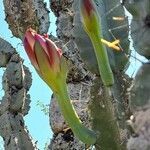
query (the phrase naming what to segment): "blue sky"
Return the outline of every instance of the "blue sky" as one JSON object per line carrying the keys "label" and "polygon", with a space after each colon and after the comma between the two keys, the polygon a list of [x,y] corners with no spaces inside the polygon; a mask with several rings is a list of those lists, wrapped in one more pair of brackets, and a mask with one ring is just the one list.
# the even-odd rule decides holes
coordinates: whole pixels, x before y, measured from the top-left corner
{"label": "blue sky", "polygon": [[[50,139],[52,136],[52,132],[50,128],[49,121],[49,117],[44,114],[37,105],[37,102],[38,100],[44,103],[45,104],[49,104],[50,102],[52,92],[51,91],[48,87],[39,77],[32,66],[24,50],[22,43],[22,41],[14,37],[13,37],[11,32],[8,28],[8,26],[5,20],[3,19],[5,18],[3,4],[1,0],[0,3],[0,28],[1,26],[0,32],[0,36],[12,44],[13,47],[16,48],[17,51],[24,60],[24,64],[30,68],[30,70],[32,73],[33,80],[32,85],[29,92],[31,96],[31,108],[28,115],[24,117],[25,121],[25,123],[27,126],[30,133],[34,140],[34,141],[38,141],[38,147],[41,150],[44,148],[45,143],[50,141]],[[55,20],[56,20],[54,16],[51,11],[50,16],[50,23],[51,21],[49,32],[47,33],[53,33],[51,34],[56,35],[56,31]],[[0,86],[0,98],[2,97],[3,93],[1,83]],[[2,67],[1,69],[0,67],[0,84],[3,71]],[[48,2],[48,0],[44,0],[47,2]],[[49,2],[47,6],[49,7]],[[0,147],[1,149],[1,145]]]}

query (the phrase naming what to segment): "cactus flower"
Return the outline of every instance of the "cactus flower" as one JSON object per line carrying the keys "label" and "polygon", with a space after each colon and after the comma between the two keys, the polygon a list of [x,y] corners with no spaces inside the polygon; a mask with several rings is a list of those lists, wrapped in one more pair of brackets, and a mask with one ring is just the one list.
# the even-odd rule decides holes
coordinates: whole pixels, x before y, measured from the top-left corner
{"label": "cactus flower", "polygon": [[89,145],[95,144],[96,140],[96,133],[91,130],[90,130],[83,125],[76,112],[72,104],[69,96],[67,90],[66,80],[67,76],[67,66],[66,62],[63,58],[61,50],[46,36],[42,36],[38,34],[33,30],[31,28],[26,31],[24,39],[24,46],[27,53],[34,67],[43,80],[44,80],[53,91],[57,99],[61,112],[65,119],[68,124],[72,130],[75,136],[81,140],[83,142]]}
{"label": "cactus flower", "polygon": [[[85,31],[88,35],[91,40],[91,41],[93,45],[94,49],[98,64],[100,75],[103,82],[105,86],[112,86],[114,83],[114,79],[112,71],[110,67],[110,66],[106,49],[102,43],[103,42],[98,40],[103,38],[103,36],[101,32],[101,22],[100,17],[95,5],[94,0],[80,0],[80,9],[81,19],[83,26],[83,27]],[[110,45],[113,46],[114,44],[114,43]],[[108,45],[108,42],[107,43]]]}
{"label": "cactus flower", "polygon": [[57,83],[56,82],[56,78],[59,78],[60,80],[60,74],[61,76],[63,71],[63,76],[65,76],[66,72],[65,74],[64,69],[67,73],[65,66],[63,68],[62,65],[65,62],[62,62],[62,53],[60,49],[56,46],[54,42],[49,39],[46,35],[42,36],[41,35],[36,33],[37,32],[30,28],[26,31],[24,39],[24,46],[28,56],[29,57],[32,64],[40,76],[54,91],[58,91]]}

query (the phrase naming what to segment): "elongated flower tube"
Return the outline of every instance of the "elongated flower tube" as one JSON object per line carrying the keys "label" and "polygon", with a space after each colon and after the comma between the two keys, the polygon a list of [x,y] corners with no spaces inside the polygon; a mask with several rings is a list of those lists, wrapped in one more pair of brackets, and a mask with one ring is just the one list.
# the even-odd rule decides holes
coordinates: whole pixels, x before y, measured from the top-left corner
{"label": "elongated flower tube", "polygon": [[47,84],[53,91],[55,95],[57,98],[59,106],[64,117],[66,121],[71,128],[76,137],[80,139],[83,142],[89,145],[93,145],[96,141],[96,134],[92,131],[85,127],[80,120],[74,109],[67,91],[66,79],[68,70],[67,69],[67,65],[65,59],[63,58],[61,50],[46,36],[42,36],[38,34],[32,29],[31,28],[26,31],[24,39],[24,46],[28,56],[32,64],[40,76]]}
{"label": "elongated flower tube", "polygon": [[93,45],[94,49],[98,64],[99,70],[101,77],[102,80],[105,86],[109,86],[113,85],[114,81],[114,79],[112,71],[110,67],[110,66],[106,49],[103,45],[101,41],[98,40],[102,39],[102,36],[100,26],[100,18],[97,11],[96,7],[93,1],[94,0],[80,0],[80,10],[81,18],[84,30],[85,30],[91,40],[91,41]]}

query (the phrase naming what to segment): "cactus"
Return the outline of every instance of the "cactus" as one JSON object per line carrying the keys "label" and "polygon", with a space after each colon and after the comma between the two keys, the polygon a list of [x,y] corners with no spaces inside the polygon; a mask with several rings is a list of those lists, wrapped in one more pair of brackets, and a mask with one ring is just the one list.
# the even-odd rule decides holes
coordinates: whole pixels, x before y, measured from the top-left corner
{"label": "cactus", "polygon": [[[98,11],[100,16],[101,16],[101,26],[104,39],[108,40],[109,41],[113,41],[114,39],[114,37],[120,40],[121,42],[121,48],[124,50],[119,52],[113,51],[108,47],[106,47],[107,49],[108,54],[110,63],[113,70],[116,71],[124,70],[126,66],[128,63],[128,59],[127,57],[129,53],[129,49],[128,32],[128,22],[125,18],[125,20],[121,22],[113,21],[112,17],[113,18],[115,16],[120,16],[125,17],[124,11],[122,5],[121,7],[121,3],[117,8],[115,8],[117,3],[119,4],[119,1],[117,0],[112,2],[99,0],[96,1]],[[77,1],[73,3],[73,9],[75,14],[74,19],[73,25],[75,26],[73,29],[73,35],[75,38],[75,40],[80,50],[81,56],[91,71],[98,74],[97,67],[94,67],[98,65],[97,64],[94,54],[91,54],[93,47],[89,39],[89,38],[83,29],[80,17],[79,10],[79,6],[78,1]],[[113,30],[112,33],[108,30],[119,26],[123,26],[122,28],[117,30]],[[109,2],[111,4],[110,7],[106,7]],[[112,10],[110,13],[111,8],[113,8],[116,10]],[[87,45],[83,44],[85,43],[90,43]]]}
{"label": "cactus", "polygon": [[[113,87],[112,86],[112,91],[113,97],[119,102],[115,104],[118,106],[116,107],[115,108],[119,119],[120,125],[120,126],[124,131],[125,127],[125,117],[127,106],[127,101],[125,102],[121,97],[120,93],[124,93],[126,89],[122,89],[121,85],[124,79],[128,82],[128,78],[124,76],[123,70],[125,70],[128,65],[129,61],[128,60],[129,49],[128,32],[128,20],[124,20],[121,22],[114,21],[111,19],[115,16],[120,16],[124,17],[125,16],[123,8],[119,2],[120,1],[112,1],[114,2],[106,1],[96,1],[97,9],[99,13],[101,20],[101,28],[104,39],[111,41],[113,41],[114,37],[120,40],[121,42],[120,47],[125,51],[120,51],[118,52],[114,51],[108,47],[106,47],[107,49],[108,54],[111,67],[114,73],[115,79],[115,83]],[[96,63],[97,64],[93,51],[93,47],[88,37],[82,27],[82,25],[80,17],[78,12],[79,8],[77,0],[73,5],[73,8],[75,12],[74,21],[73,35],[75,38],[75,40],[80,51],[81,55],[82,58],[92,72],[98,74],[97,67]],[[119,26],[123,26],[124,27],[120,29],[116,31],[116,30],[110,32],[109,29],[112,29]],[[129,84],[124,82],[123,84],[125,84],[125,88],[126,88],[130,85]],[[93,115],[94,117],[97,113],[101,114],[103,113],[97,111]],[[116,2],[120,6],[116,7]],[[100,127],[102,123],[99,123],[99,129]],[[95,110],[99,110],[95,106]],[[115,9],[117,10],[111,10],[111,8]],[[106,140],[110,141],[110,138]],[[107,120],[104,124],[106,125]],[[110,5],[106,4],[110,3]],[[85,43],[89,43],[88,45]],[[94,102],[93,100],[93,104],[94,106]],[[102,128],[103,132],[105,132]],[[104,148],[102,149],[106,149],[108,148]],[[106,120],[108,119],[107,117]]]}
{"label": "cactus", "polygon": [[[137,1],[133,0],[112,0],[93,0],[96,6],[101,22],[99,28],[103,39],[113,43],[116,39],[120,41],[119,45],[120,51],[115,50],[102,43],[107,51],[109,62],[114,78],[114,84],[108,89],[101,78],[98,68],[97,61],[95,56],[93,44],[87,33],[83,30],[79,8],[79,4],[80,0],[60,0],[62,1],[51,0],[49,5],[57,18],[57,37],[48,36],[55,41],[56,45],[63,50],[63,56],[67,58],[70,63],[69,71],[67,79],[67,83],[69,94],[75,109],[83,123],[86,127],[91,128],[96,133],[97,137],[96,144],[94,146],[96,150],[102,149],[103,150],[120,150],[125,149],[148,150],[150,146],[150,136],[149,132],[150,128],[150,121],[149,117],[150,107],[150,93],[149,95],[150,86],[149,82],[150,78],[149,74],[150,62],[143,63],[133,79],[124,73],[129,65],[130,54],[131,52],[129,46],[130,42],[128,36],[131,35],[135,51],[146,58],[150,59],[149,41],[150,19],[149,12],[150,0]],[[28,114],[30,99],[27,93],[31,84],[31,78],[30,73],[23,63],[20,57],[15,50],[7,42],[0,38],[0,66],[6,68],[3,78],[3,87],[5,94],[0,104],[0,134],[5,140],[5,149],[19,148],[22,149],[37,149],[25,128],[19,124],[19,121],[23,122],[23,116]],[[42,0],[28,0],[24,1],[14,0],[9,1],[5,0],[4,3],[6,16],[6,20],[13,35],[21,39],[28,27],[32,27],[39,33],[47,33],[49,24],[48,12]],[[82,150],[90,147],[76,138],[72,131],[66,123],[58,105],[56,101],[56,97],[52,95],[50,106],[50,124],[54,133],[48,149],[53,150],[62,149],[66,150],[77,149]],[[128,19],[125,12],[124,7],[131,13],[132,17],[130,28],[129,27]],[[14,137],[18,139],[18,143],[15,143]],[[21,76],[25,71],[25,77]],[[12,129],[15,134],[11,135]],[[9,128],[6,128],[5,124],[7,124]],[[17,132],[19,128],[22,132]],[[12,117],[15,113],[16,117]],[[118,20],[116,18],[122,18]]]}
{"label": "cactus", "polygon": [[131,36],[133,40],[133,45],[136,51],[141,55],[147,58],[148,59],[150,59],[150,53],[149,48],[150,46],[148,37],[150,32],[150,23],[149,6],[149,0],[145,0],[143,1],[139,1],[135,2],[125,1],[125,4],[124,4],[127,10],[132,14],[133,18],[131,24]]}
{"label": "cactus", "polygon": [[[136,52],[148,59],[147,62],[143,63],[139,70],[138,71],[134,79],[131,87],[129,91],[130,105],[133,115],[132,119],[130,119],[129,123],[132,128],[133,133],[128,141],[127,146],[128,149],[135,149],[139,150],[141,149],[148,150],[150,146],[150,136],[149,132],[147,132],[150,128],[149,112],[150,110],[149,104],[150,100],[150,96],[149,92],[150,86],[149,82],[150,78],[150,71],[149,73],[150,65],[149,61],[150,57],[150,50],[149,39],[150,27],[149,20],[150,22],[149,11],[149,6],[150,2],[149,0],[145,0],[143,1],[125,1],[124,4],[127,10],[132,14],[131,29],[131,36],[133,40],[133,45],[135,49]],[[135,138],[134,135],[138,135]]]}
{"label": "cactus", "polygon": [[23,118],[26,114],[27,115],[30,108],[30,95],[26,92],[28,92],[31,85],[32,80],[31,78],[31,74],[26,66],[23,65],[23,62],[19,55],[13,47],[6,41],[1,38],[0,39],[0,56],[1,60],[0,67],[5,67],[6,69],[4,72],[2,79],[2,84],[4,92],[4,96],[2,98],[0,105],[0,135],[5,139],[4,142],[4,146],[6,150],[15,149],[25,149],[23,148],[34,150],[32,149],[37,149],[36,145],[32,140],[25,125]]}

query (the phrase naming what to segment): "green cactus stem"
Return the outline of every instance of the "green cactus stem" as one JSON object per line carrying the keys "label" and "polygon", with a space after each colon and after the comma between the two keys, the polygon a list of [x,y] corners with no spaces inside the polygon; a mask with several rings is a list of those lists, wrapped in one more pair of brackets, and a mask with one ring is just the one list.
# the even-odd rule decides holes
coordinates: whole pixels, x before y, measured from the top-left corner
{"label": "green cactus stem", "polygon": [[[90,113],[93,119],[92,120],[92,124],[94,131],[98,131],[100,132],[95,145],[96,149],[97,150],[120,150],[124,149],[124,146],[122,145],[121,144],[119,129],[115,116],[114,112],[114,108],[112,102],[111,93],[109,88],[103,87],[101,81],[99,81],[99,78],[96,78],[94,82],[93,86],[91,90],[91,98],[92,96],[91,102],[89,105]],[[97,94],[101,89],[103,92],[99,94]]]}

